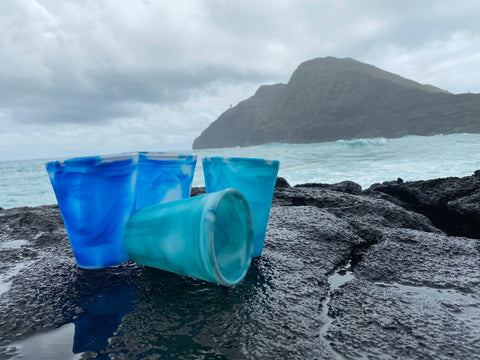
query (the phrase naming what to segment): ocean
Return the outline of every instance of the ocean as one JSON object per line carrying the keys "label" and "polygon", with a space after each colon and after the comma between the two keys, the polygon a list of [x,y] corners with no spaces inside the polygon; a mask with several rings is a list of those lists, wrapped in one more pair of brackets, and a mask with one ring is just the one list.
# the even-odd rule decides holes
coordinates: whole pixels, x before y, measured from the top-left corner
{"label": "ocean", "polygon": [[[430,136],[409,136],[393,139],[377,138],[349,140],[309,144],[271,144],[258,146],[200,150],[191,151],[199,156],[192,186],[204,186],[201,159],[206,156],[251,157],[280,160],[279,176],[284,177],[292,185],[304,183],[334,183],[346,180],[351,180],[361,185],[364,189],[375,183],[401,178],[405,181],[422,180],[452,176],[468,176],[480,168],[480,134],[454,134]],[[45,162],[58,159],[39,159],[35,160],[9,161],[0,162],[0,207],[7,208],[53,204],[56,200],[44,166]]]}

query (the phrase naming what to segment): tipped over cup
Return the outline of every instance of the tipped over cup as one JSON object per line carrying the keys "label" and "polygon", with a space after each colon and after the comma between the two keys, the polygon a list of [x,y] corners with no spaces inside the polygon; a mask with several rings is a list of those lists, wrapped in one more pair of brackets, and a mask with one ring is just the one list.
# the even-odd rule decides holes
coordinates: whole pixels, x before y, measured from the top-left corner
{"label": "tipped over cup", "polygon": [[143,208],[133,213],[126,226],[124,236],[125,248],[130,258],[137,263],[151,267],[208,281],[226,286],[233,286],[239,283],[245,276],[251,263],[253,247],[253,228],[250,210],[246,199],[240,192],[234,189],[226,190]]}

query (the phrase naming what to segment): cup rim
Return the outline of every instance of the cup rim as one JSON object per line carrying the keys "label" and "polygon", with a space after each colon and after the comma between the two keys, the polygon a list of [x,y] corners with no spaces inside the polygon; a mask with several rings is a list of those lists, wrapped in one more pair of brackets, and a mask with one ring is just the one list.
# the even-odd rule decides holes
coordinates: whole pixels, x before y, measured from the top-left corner
{"label": "cup rim", "polygon": [[204,228],[209,229],[208,233],[207,244],[209,251],[211,264],[213,268],[216,280],[222,285],[231,287],[236,285],[242,281],[248,272],[253,256],[254,235],[252,218],[250,212],[250,229],[248,237],[248,241],[250,242],[251,254],[248,263],[243,272],[236,280],[230,280],[225,277],[220,269],[215,253],[214,242],[214,224],[211,219],[206,213],[212,209],[216,214],[216,211],[221,202],[226,196],[239,195],[243,198],[246,204],[248,205],[247,200],[241,192],[233,188],[227,188],[227,189],[219,191],[219,196],[215,197],[213,206],[205,206],[201,216],[209,221]]}
{"label": "cup rim", "polygon": [[91,156],[77,157],[60,160],[55,160],[47,162],[45,166],[59,165],[57,166],[76,165],[80,165],[83,163],[88,163],[95,159],[99,161],[90,165],[97,166],[101,164],[117,161],[127,160],[134,159],[139,156],[134,153],[123,153],[121,154],[117,154],[97,155]]}
{"label": "cup rim", "polygon": [[136,153],[140,156],[140,155],[144,156],[148,159],[163,160],[181,160],[190,158],[193,162],[197,160],[197,155],[193,153],[186,153],[164,152],[156,152],[144,151],[140,151]]}
{"label": "cup rim", "polygon": [[225,161],[242,162],[263,163],[265,164],[274,166],[279,165],[280,161],[278,160],[271,160],[262,158],[258,158],[236,157],[231,157],[211,156],[206,156],[208,157],[203,157],[202,162],[205,161]]}

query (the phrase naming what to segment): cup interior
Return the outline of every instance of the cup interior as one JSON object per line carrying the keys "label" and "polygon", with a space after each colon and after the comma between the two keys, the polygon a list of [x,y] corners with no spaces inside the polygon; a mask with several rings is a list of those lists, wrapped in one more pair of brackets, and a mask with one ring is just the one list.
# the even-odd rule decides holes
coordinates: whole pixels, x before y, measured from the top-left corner
{"label": "cup interior", "polygon": [[253,228],[250,211],[246,200],[241,193],[233,189],[229,189],[221,199],[217,206],[215,213],[215,220],[213,225],[212,242],[212,252],[214,259],[214,263],[221,281],[224,285],[231,286],[241,281],[247,272],[251,262],[253,247]]}

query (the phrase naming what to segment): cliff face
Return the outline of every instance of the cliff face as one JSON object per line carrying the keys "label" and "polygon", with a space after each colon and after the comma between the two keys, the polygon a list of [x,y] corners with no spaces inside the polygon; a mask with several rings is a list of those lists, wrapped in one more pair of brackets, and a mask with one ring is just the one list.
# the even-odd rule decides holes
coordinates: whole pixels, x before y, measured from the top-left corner
{"label": "cliff face", "polygon": [[398,137],[406,135],[430,135],[442,133],[480,132],[480,94],[462,94],[454,95],[430,85],[423,85],[377,68],[351,59],[340,59],[330,57],[311,60],[301,64],[292,75],[288,83],[265,86],[261,86],[253,96],[225,112],[204,131],[194,142],[193,149],[253,145],[275,142],[296,143],[320,142],[342,139],[373,137]]}

